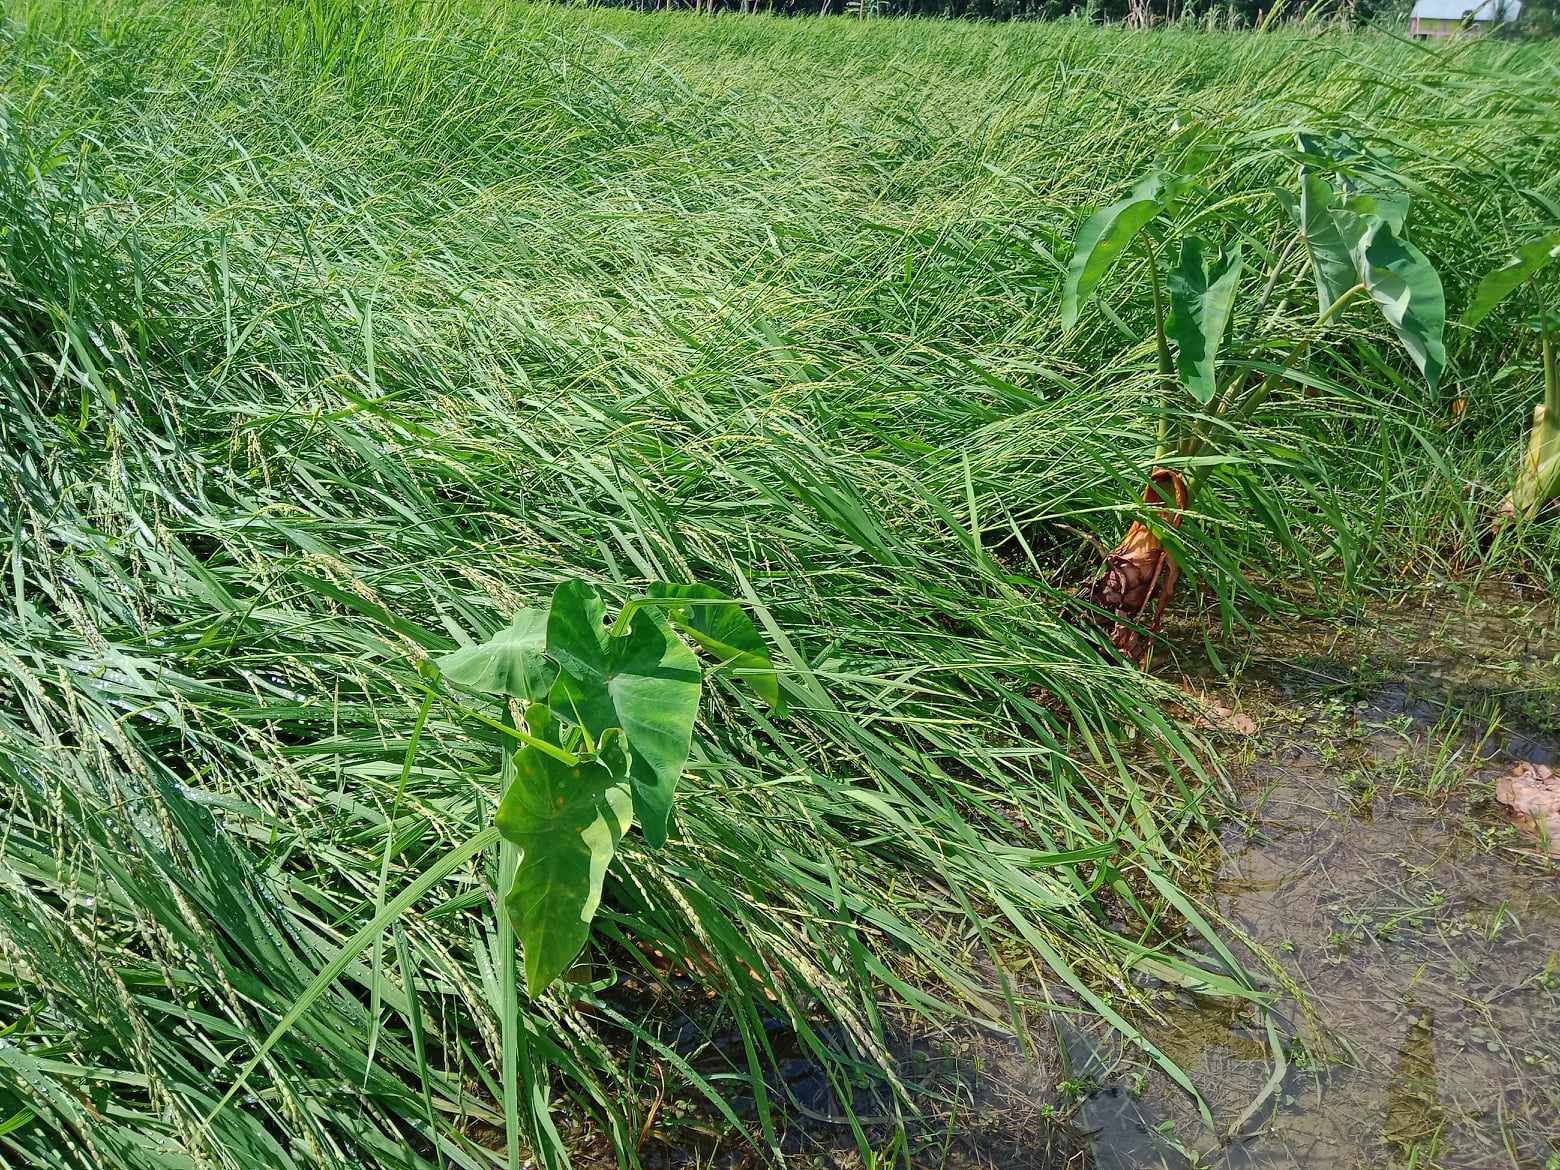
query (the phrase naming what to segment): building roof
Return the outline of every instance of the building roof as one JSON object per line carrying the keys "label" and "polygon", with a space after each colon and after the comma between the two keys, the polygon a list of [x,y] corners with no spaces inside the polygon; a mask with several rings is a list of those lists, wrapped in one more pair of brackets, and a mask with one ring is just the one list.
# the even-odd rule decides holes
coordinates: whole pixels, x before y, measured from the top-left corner
{"label": "building roof", "polygon": [[1416,0],[1411,13],[1412,18],[1447,20],[1461,20],[1471,17],[1473,21],[1492,22],[1498,20],[1513,22],[1520,16],[1521,0]]}

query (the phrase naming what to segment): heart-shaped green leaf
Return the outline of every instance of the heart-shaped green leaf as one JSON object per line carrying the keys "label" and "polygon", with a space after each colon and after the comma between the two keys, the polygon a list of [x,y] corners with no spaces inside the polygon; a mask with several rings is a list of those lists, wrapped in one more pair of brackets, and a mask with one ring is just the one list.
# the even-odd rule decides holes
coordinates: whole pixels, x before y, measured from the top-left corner
{"label": "heart-shaped green leaf", "polygon": [[1127,197],[1092,214],[1079,230],[1064,284],[1061,316],[1063,329],[1071,329],[1076,322],[1082,305],[1090,298],[1100,281],[1133,241],[1142,228],[1157,214],[1161,206],[1161,178],[1157,172],[1139,181]]}
{"label": "heart-shaped green leaf", "polygon": [[1397,235],[1403,236],[1409,205],[1409,195],[1400,192],[1387,192],[1357,193],[1347,197],[1343,203],[1344,208],[1359,216],[1373,216],[1386,222]]}
{"label": "heart-shaped green leaf", "polygon": [[[527,993],[535,997],[572,963],[588,940],[591,922],[600,902],[606,870],[632,821],[632,800],[627,776],[628,766],[618,734],[607,734],[596,757],[571,766],[528,744],[514,756],[514,777],[500,804],[495,822],[502,836],[519,847],[522,855],[504,904],[523,949]],[[528,717],[529,733],[540,738],[552,737],[544,718]]]}
{"label": "heart-shaped green leaf", "polygon": [[1463,324],[1470,327],[1476,326],[1515,289],[1552,261],[1560,258],[1560,232],[1554,232],[1532,241],[1518,250],[1517,254],[1500,267],[1487,274],[1477,287],[1463,318]]}
{"label": "heart-shaped green leaf", "polygon": [[1300,173],[1300,195],[1297,214],[1299,227],[1311,260],[1318,298],[1318,314],[1323,313],[1359,280],[1356,265],[1349,246],[1333,213],[1337,201],[1331,185],[1320,175],[1302,166]]}
{"label": "heart-shaped green leaf", "polygon": [[527,701],[540,701],[548,695],[558,670],[545,656],[548,613],[544,609],[526,608],[517,612],[510,625],[484,643],[465,647],[439,658],[436,664],[443,676],[456,685],[485,694],[510,696]]}
{"label": "heart-shaped green leaf", "polygon": [[606,628],[604,603],[594,589],[581,581],[566,581],[556,588],[547,626],[547,652],[561,668],[549,698],[556,715],[580,725],[598,742],[609,728],[621,728],[626,738],[635,813],[648,841],[655,846],[664,843],[675,787],[687,760],[701,693],[702,673],[697,657],[653,607],[634,611],[626,632],[617,636]]}
{"label": "heart-shaped green leaf", "polygon": [[1242,257],[1238,242],[1232,249],[1222,249],[1210,260],[1204,254],[1204,243],[1193,235],[1183,239],[1178,266],[1169,273],[1167,284],[1172,308],[1166,331],[1177,344],[1177,368],[1184,385],[1198,403],[1206,406],[1214,397],[1216,353],[1229,322],[1241,275]]}
{"label": "heart-shaped green leaf", "polygon": [[[1296,134],[1296,144],[1306,161],[1301,165],[1312,165],[1319,160],[1324,163],[1323,172],[1330,173],[1340,196],[1348,202],[1365,193],[1407,207],[1406,180],[1391,158],[1380,150],[1379,145],[1363,143],[1348,133],[1334,130],[1321,135],[1303,132]],[[1393,226],[1401,232],[1402,222],[1400,218]],[[1382,218],[1391,218],[1385,211]]]}
{"label": "heart-shaped green leaf", "polygon": [[1351,251],[1361,280],[1433,391],[1437,386],[1446,361],[1444,345],[1445,309],[1444,291],[1438,272],[1423,253],[1396,233],[1389,222],[1375,216],[1357,216],[1341,208],[1333,213],[1345,238],[1355,239]]}
{"label": "heart-shaped green leaf", "polygon": [[647,596],[653,599],[686,599],[688,604],[658,607],[673,625],[713,657],[719,666],[732,668],[739,679],[779,714],[784,712],[784,704],[769,648],[752,619],[743,607],[719,591],[707,585],[657,582],[648,587]]}

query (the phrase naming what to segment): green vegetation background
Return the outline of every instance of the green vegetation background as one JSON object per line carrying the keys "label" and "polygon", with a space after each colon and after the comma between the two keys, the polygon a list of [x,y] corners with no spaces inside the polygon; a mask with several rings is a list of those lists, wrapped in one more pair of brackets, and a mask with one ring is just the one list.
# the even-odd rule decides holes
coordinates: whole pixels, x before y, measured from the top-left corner
{"label": "green vegetation background", "polygon": [[[1373,35],[1128,33],[1084,26],[697,19],[509,4],[17,0],[0,29],[0,333],[5,401],[0,434],[0,1149],[11,1163],[49,1167],[501,1165],[506,1121],[551,1161],[590,1118],[629,1155],[660,1090],[720,1112],[774,1060],[767,1018],[785,1018],[842,1082],[885,1076],[884,1024],[894,1011],[1009,1022],[1019,1015],[989,960],[1026,973],[1026,996],[1078,996],[1107,1014],[1133,997],[1127,969],[1234,987],[1192,944],[1145,959],[1134,889],[1175,888],[1175,838],[1211,801],[1198,752],[1155,706],[1158,684],[1100,662],[1059,617],[1060,601],[1117,538],[1153,450],[1153,364],[1143,283],[1121,279],[1070,338],[1058,331],[1059,268],[1078,217],[1146,167],[1179,120],[1204,119],[1230,140],[1336,123],[1375,128],[1417,181],[1414,237],[1441,267],[1452,306],[1560,192],[1559,57],[1543,45],[1469,44],[1438,53]],[[793,714],[777,723],[727,685],[701,728],[672,843],[609,876],[593,972],[654,970],[630,940],[688,959],[716,995],[710,1029],[736,1032],[732,1076],[714,1083],[685,1063],[673,1029],[618,992],[575,988],[523,1006],[525,1096],[512,1119],[499,1101],[491,857],[458,868],[271,1053],[235,1105],[206,1120],[234,1072],[358,924],[492,815],[494,742],[441,703],[412,752],[422,659],[488,633],[572,574],[604,584],[704,579],[751,601],[777,647]],[[1530,341],[1493,321],[1431,401],[1363,315],[1222,460],[1179,551],[1213,621],[1238,622],[1236,605],[1314,604],[1467,566],[1508,471],[1539,382]],[[1290,173],[1256,163],[1229,170],[1230,214],[1272,244],[1288,231],[1267,191]],[[1551,524],[1507,541],[1494,568],[1552,575],[1559,547]],[[740,1122],[760,1148],[776,1149],[783,1107],[759,1092]]]}

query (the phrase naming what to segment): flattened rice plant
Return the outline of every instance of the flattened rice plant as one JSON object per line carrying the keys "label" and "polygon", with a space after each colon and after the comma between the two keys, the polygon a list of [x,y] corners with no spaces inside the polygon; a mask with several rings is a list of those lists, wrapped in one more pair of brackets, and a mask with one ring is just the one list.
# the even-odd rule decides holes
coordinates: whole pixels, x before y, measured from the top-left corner
{"label": "flattened rice plant", "polygon": [[[608,1146],[630,1166],[692,1124],[781,1163],[797,1055],[846,1111],[863,1099],[899,1133],[962,1108],[965,1088],[906,1076],[892,1038],[967,1023],[1029,1038],[1033,1014],[1064,999],[1191,1083],[1136,1027],[1140,979],[1246,1001],[1262,999],[1179,890],[1181,833],[1204,820],[1210,777],[1157,699],[1163,689],[1088,652],[1048,583],[1123,499],[1113,464],[1143,437],[1136,355],[1068,354],[1056,328],[1050,234],[1118,159],[1149,160],[1171,107],[1253,134],[1329,108],[1398,124],[1445,174],[1451,152],[1483,153],[1521,185],[1553,185],[1552,66],[1535,46],[1469,45],[1493,70],[1450,86],[1437,59],[1387,40],[1300,37],[1131,36],[1083,25],[720,21],[499,1],[18,0],[0,30],[7,121],[0,157],[0,1158],[31,1167],[491,1170]],[[1169,159],[1146,239],[1156,241],[1170,414],[1159,470],[1207,507],[1195,527],[1148,508],[1147,535],[1215,560],[1221,601],[1258,597],[1263,580],[1239,580],[1255,532],[1293,529],[1279,577],[1318,540],[1378,523],[1416,553],[1461,497],[1461,480],[1427,464],[1401,410],[1377,411],[1371,394],[1282,430],[1235,417],[1308,332],[1277,311],[1308,272],[1303,242],[1268,235],[1275,157],[1257,141],[1216,184],[1184,157]],[[718,583],[766,634],[786,720],[702,618],[734,613],[710,595],[644,597],[649,581]],[[675,677],[648,726],[608,684],[637,628]],[[1409,475],[1436,493],[1428,508],[1378,508],[1380,461],[1349,446],[1362,419]],[[657,847],[689,709],[688,661],[664,628],[711,657],[665,843]],[[1274,390],[1348,383],[1368,364],[1331,345]],[[593,626],[591,591],[630,602],[622,629]],[[1365,163],[1313,159],[1345,201]],[[1291,495],[1297,463],[1273,445],[1306,443],[1307,499]],[[1488,225],[1468,224],[1466,252],[1488,253]],[[830,1133],[874,1151],[848,1114]],[[1194,934],[1161,933],[1171,903]],[[1120,315],[1147,321],[1147,294]],[[560,898],[533,896],[556,871]]]}

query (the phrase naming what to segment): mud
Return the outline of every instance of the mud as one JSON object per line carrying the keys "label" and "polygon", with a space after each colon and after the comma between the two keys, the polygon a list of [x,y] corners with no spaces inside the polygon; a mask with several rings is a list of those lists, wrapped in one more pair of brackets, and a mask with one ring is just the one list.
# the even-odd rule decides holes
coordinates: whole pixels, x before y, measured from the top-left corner
{"label": "mud", "polygon": [[[1088,1011],[1059,1010],[1031,1021],[1031,1048],[969,1028],[919,1036],[915,1020],[895,1029],[893,1048],[924,1115],[899,1116],[881,1091],[833,1084],[777,1020],[769,1038],[781,1060],[769,1092],[790,1114],[777,1144],[786,1166],[991,1168],[1002,1170],[1164,1170],[1213,1167],[1247,1170],[1560,1170],[1560,863],[1522,835],[1494,796],[1496,779],[1517,761],[1560,764],[1560,621],[1552,606],[1502,592],[1333,620],[1266,622],[1241,641],[1183,624],[1153,668],[1224,711],[1213,734],[1236,795],[1218,830],[1201,840],[1201,890],[1238,958],[1272,996],[1272,1013],[1143,983],[1154,1013],[1132,1018],[1143,1034],[1191,1075],[1214,1121],[1210,1127],[1187,1095]],[[768,1165],[770,1154],[742,1141],[718,1118],[663,1119],[639,1151],[646,1168]],[[693,1015],[679,1043],[702,1074],[727,1086],[741,1080],[740,1042]],[[732,1105],[750,1128],[757,1110],[739,1095]],[[854,1130],[839,1103],[848,1091]]]}
{"label": "mud", "polygon": [[1495,780],[1516,760],[1553,764],[1560,755],[1560,645],[1552,609],[1498,594],[1446,608],[1404,609],[1352,623],[1305,623],[1258,631],[1251,657],[1225,682],[1189,665],[1190,685],[1255,719],[1257,735],[1226,740],[1241,804],[1206,848],[1209,899],[1233,931],[1249,940],[1239,956],[1256,969],[1269,957],[1267,984],[1276,996],[1276,1034],[1287,1068],[1275,1092],[1246,1121],[1236,1124],[1267,1086],[1274,1067],[1272,1040],[1258,1014],[1166,992],[1143,1032],[1192,1075],[1216,1119],[1210,1130],[1185,1096],[1103,1032],[1068,1030],[1069,1083],[1082,1087],[1071,1118],[1090,1135],[1094,1165],[1104,1170],[1191,1166],[1323,1170],[1361,1167],[1560,1169],[1560,866],[1520,835],[1494,797]]}

